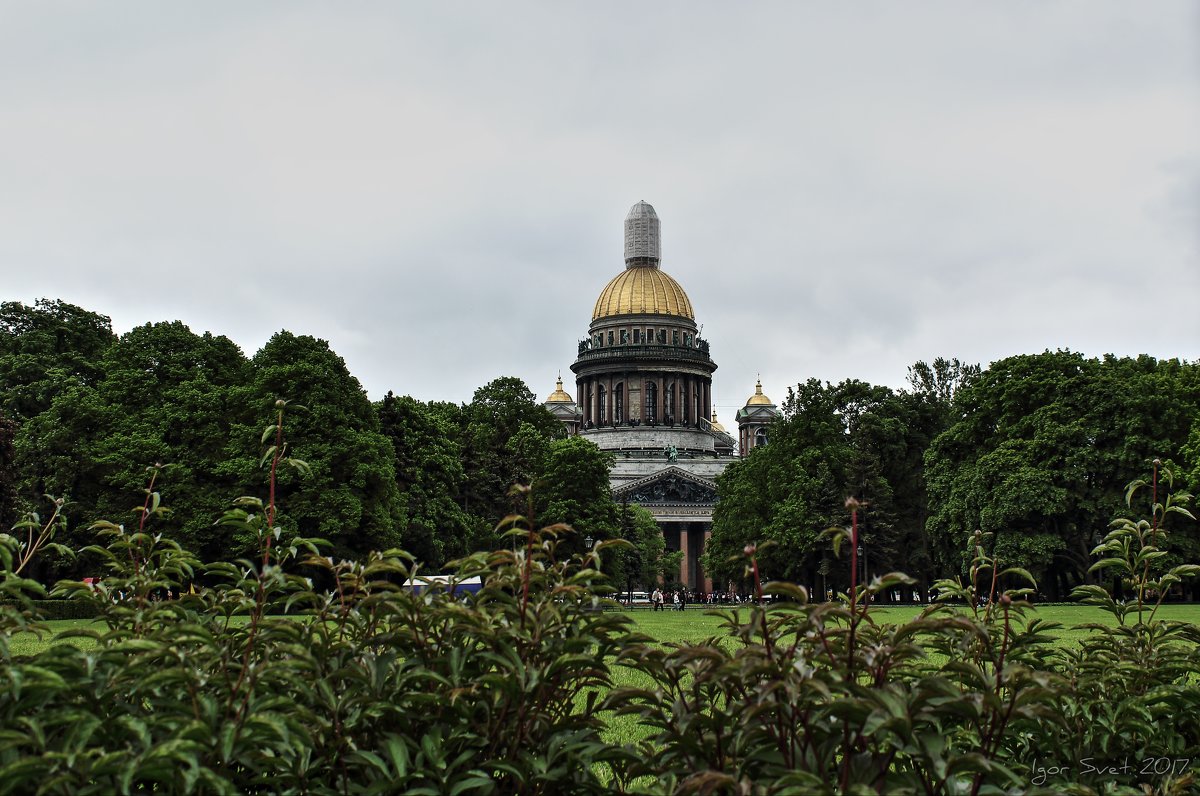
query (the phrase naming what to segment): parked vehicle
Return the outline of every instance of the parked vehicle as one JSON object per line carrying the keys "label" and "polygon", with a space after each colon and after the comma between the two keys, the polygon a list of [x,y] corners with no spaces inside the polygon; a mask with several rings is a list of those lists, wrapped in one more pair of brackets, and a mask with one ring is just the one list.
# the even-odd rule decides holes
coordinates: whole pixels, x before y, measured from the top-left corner
{"label": "parked vehicle", "polygon": [[624,592],[619,595],[619,601],[628,607],[651,607],[651,599],[649,593],[644,591],[634,591],[632,592]]}
{"label": "parked vehicle", "polygon": [[479,576],[458,580],[453,575],[428,575],[422,574],[406,582],[405,586],[416,594],[421,594],[428,588],[440,586],[453,595],[464,596],[468,594],[477,594],[483,586]]}

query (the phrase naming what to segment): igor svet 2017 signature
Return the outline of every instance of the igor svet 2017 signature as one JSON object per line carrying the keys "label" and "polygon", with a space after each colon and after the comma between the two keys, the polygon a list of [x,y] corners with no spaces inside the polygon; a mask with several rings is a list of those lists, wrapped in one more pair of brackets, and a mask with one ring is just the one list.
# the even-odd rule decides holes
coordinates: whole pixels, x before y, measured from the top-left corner
{"label": "igor svet 2017 signature", "polygon": [[1181,774],[1191,767],[1192,759],[1155,756],[1143,758],[1132,763],[1126,757],[1119,764],[1111,761],[1100,762],[1093,758],[1084,758],[1074,767],[1067,765],[1044,765],[1039,761],[1034,764],[1032,771],[1031,785],[1044,785],[1052,778],[1074,778],[1081,780],[1128,775],[1156,778]]}

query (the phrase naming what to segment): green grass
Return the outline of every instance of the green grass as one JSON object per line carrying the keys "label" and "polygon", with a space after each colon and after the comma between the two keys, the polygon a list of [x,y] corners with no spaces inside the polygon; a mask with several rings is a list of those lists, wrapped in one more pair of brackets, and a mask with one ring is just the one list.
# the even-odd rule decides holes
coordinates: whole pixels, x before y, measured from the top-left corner
{"label": "green grass", "polygon": [[[93,619],[72,619],[68,620],[52,620],[41,623],[47,628],[39,633],[28,632],[15,634],[9,640],[10,651],[15,656],[26,656],[35,655],[49,648],[59,636],[73,629],[92,627],[97,630],[103,630],[103,623]],[[63,638],[62,643],[70,643],[80,648],[88,648],[94,646],[94,641],[86,638]]]}
{"label": "green grass", "polygon": [[[722,634],[721,618],[702,608],[691,607],[684,611],[665,610],[660,612],[638,610],[629,612],[636,630],[650,637],[657,643],[697,643]],[[1057,634],[1060,643],[1078,642],[1090,631],[1074,628],[1082,624],[1116,625],[1116,620],[1110,615],[1095,607],[1056,604],[1037,606],[1032,616],[1063,625]],[[9,641],[13,655],[33,655],[49,647],[60,634],[72,629],[90,627],[102,630],[103,624],[96,620],[55,620],[42,623],[48,628],[40,637],[32,633],[17,634]],[[1200,625],[1200,604],[1168,604],[1159,609],[1158,617]],[[871,609],[875,621],[900,623],[915,617],[922,610],[915,605],[894,608],[876,607]],[[81,647],[92,646],[90,639],[63,639]]]}
{"label": "green grass", "polygon": [[[690,608],[682,612],[669,610],[660,612],[641,610],[629,612],[638,631],[661,643],[696,643],[713,636],[722,634],[721,619],[705,610]],[[1098,608],[1089,606],[1055,604],[1037,606],[1029,616],[1063,625],[1056,633],[1060,644],[1076,642],[1089,634],[1087,629],[1076,629],[1077,625],[1090,624],[1116,625],[1115,617]],[[1200,604],[1166,604],[1159,609],[1157,618],[1174,620],[1200,625]],[[902,606],[898,607],[873,607],[870,612],[876,622],[900,623],[916,617],[922,611],[920,606]]]}

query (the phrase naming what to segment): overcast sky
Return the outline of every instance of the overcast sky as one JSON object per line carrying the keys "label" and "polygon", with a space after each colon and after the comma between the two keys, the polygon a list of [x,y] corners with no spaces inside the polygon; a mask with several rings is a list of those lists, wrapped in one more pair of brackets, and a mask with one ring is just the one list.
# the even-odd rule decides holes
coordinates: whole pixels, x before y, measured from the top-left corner
{"label": "overcast sky", "polygon": [[901,388],[909,364],[943,355],[977,363],[1048,349],[1200,359],[1200,2],[907,2],[903,3],[523,2],[0,2],[0,299],[60,298],[112,317],[118,333],[150,321],[181,319],[193,329],[231,336],[250,356],[281,327],[326,339],[376,400],[389,390],[427,400],[468,401],[474,389],[500,375],[520,376],[543,398],[572,363],[601,288],[622,269],[622,219],[638,199],[654,204],[662,223],[663,268],[687,289],[717,364],[713,395],[723,421],[746,401],[760,372],[766,393],[780,403],[791,383],[852,378]]}

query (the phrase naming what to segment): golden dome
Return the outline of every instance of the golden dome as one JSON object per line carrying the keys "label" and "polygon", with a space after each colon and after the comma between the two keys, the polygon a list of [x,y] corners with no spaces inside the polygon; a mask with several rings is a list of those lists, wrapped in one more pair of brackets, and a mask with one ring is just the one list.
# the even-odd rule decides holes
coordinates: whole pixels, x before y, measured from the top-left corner
{"label": "golden dome", "polygon": [[560,375],[556,383],[556,390],[548,396],[545,403],[573,403],[572,397],[563,390],[563,383]]}
{"label": "golden dome", "polygon": [[725,433],[726,430],[722,424],[718,421],[716,412],[714,411],[712,415],[711,424],[711,431]]}
{"label": "golden dome", "polygon": [[761,380],[759,379],[756,383],[756,392],[746,401],[746,406],[761,405],[773,405],[773,403],[768,397],[763,394],[762,389]]}
{"label": "golden dome", "polygon": [[675,316],[695,320],[691,303],[683,288],[670,276],[656,267],[650,266],[631,267],[614,277],[604,288],[596,302],[592,320],[626,314],[655,314]]}

